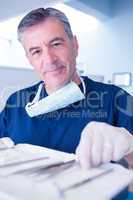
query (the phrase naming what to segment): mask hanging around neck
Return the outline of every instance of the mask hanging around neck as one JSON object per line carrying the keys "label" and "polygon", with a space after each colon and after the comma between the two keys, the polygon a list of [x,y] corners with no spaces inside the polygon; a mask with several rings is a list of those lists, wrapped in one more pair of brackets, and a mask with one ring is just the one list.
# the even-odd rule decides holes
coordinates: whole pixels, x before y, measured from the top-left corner
{"label": "mask hanging around neck", "polygon": [[43,83],[40,84],[36,95],[32,102],[27,103],[26,107],[25,107],[27,114],[31,117],[32,117],[58,110],[59,109],[67,107],[69,105],[79,101],[85,99],[85,85],[83,80],[81,78],[81,82],[83,86],[84,93],[82,93],[78,85],[74,82],[73,81],[62,87],[46,97],[40,100],[39,101],[41,91],[43,86],[44,86]]}

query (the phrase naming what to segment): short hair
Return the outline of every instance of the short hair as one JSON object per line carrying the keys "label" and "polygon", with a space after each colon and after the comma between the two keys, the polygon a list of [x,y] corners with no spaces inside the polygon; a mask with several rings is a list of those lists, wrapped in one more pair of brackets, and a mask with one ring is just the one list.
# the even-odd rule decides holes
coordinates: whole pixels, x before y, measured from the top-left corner
{"label": "short hair", "polygon": [[47,18],[52,17],[56,18],[57,19],[61,22],[63,23],[64,27],[64,29],[70,39],[74,36],[73,35],[69,21],[65,14],[59,10],[58,10],[54,8],[50,8],[51,7],[44,9],[45,8],[40,8],[33,10],[30,12],[25,16],[24,17],[20,22],[18,26],[17,33],[19,42],[20,40],[21,42],[21,37],[23,32],[28,28],[32,26],[36,25],[46,20]]}

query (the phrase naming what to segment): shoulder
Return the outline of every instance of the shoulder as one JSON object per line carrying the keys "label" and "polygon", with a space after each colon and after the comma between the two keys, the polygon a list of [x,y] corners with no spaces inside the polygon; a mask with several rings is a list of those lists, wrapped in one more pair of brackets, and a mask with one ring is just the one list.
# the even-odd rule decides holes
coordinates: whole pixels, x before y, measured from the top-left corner
{"label": "shoulder", "polygon": [[118,92],[122,92],[126,94],[128,94],[126,91],[119,87],[112,84],[109,84],[98,82],[88,78],[89,77],[82,77],[84,78],[88,93],[89,92],[93,91],[98,92],[107,92],[111,95],[112,93],[112,95],[116,95]]}
{"label": "shoulder", "polygon": [[7,104],[14,104],[16,102],[21,105],[22,103],[25,104],[34,98],[35,95],[37,91],[38,87],[41,82],[41,81],[31,86],[17,91],[10,95],[7,101]]}
{"label": "shoulder", "polygon": [[86,86],[86,92],[88,97],[88,94],[90,98],[90,96],[96,98],[102,98],[107,102],[109,103],[110,102],[113,104],[118,103],[122,105],[124,104],[125,106],[130,103],[131,106],[129,107],[133,107],[133,96],[132,96],[129,94],[123,89],[112,84],[108,84],[95,81],[92,80],[87,77],[84,77],[85,84]]}

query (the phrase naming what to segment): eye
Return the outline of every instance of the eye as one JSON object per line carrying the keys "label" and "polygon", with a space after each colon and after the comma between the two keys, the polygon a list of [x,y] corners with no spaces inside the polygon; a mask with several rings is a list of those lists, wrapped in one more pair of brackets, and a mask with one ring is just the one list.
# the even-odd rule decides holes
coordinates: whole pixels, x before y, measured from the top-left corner
{"label": "eye", "polygon": [[57,47],[62,45],[62,43],[60,42],[54,42],[52,45],[52,46]]}
{"label": "eye", "polygon": [[41,52],[41,50],[37,49],[39,50],[36,50],[32,52],[32,56],[37,55],[39,55]]}

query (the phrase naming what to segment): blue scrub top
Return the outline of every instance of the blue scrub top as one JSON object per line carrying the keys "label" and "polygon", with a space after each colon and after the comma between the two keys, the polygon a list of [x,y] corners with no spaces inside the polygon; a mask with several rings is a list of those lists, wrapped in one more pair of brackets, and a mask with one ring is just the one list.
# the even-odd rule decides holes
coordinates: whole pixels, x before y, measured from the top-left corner
{"label": "blue scrub top", "polygon": [[[8,136],[16,143],[27,143],[37,145],[71,153],[74,153],[79,142],[82,131],[88,122],[93,121],[107,122],[112,125],[120,127],[124,127],[132,133],[133,133],[133,98],[128,93],[121,89],[115,86],[101,83],[93,81],[87,77],[83,77],[85,83],[86,89],[86,97],[85,99],[70,105],[65,108],[49,113],[30,118],[25,110],[25,106],[29,101],[31,102],[36,94],[40,82],[33,86],[19,91],[11,95],[8,100],[5,109],[1,112],[0,117],[0,137]],[[44,87],[41,92],[40,98],[47,96],[45,89]],[[81,83],[79,86],[82,91],[83,89]]]}

